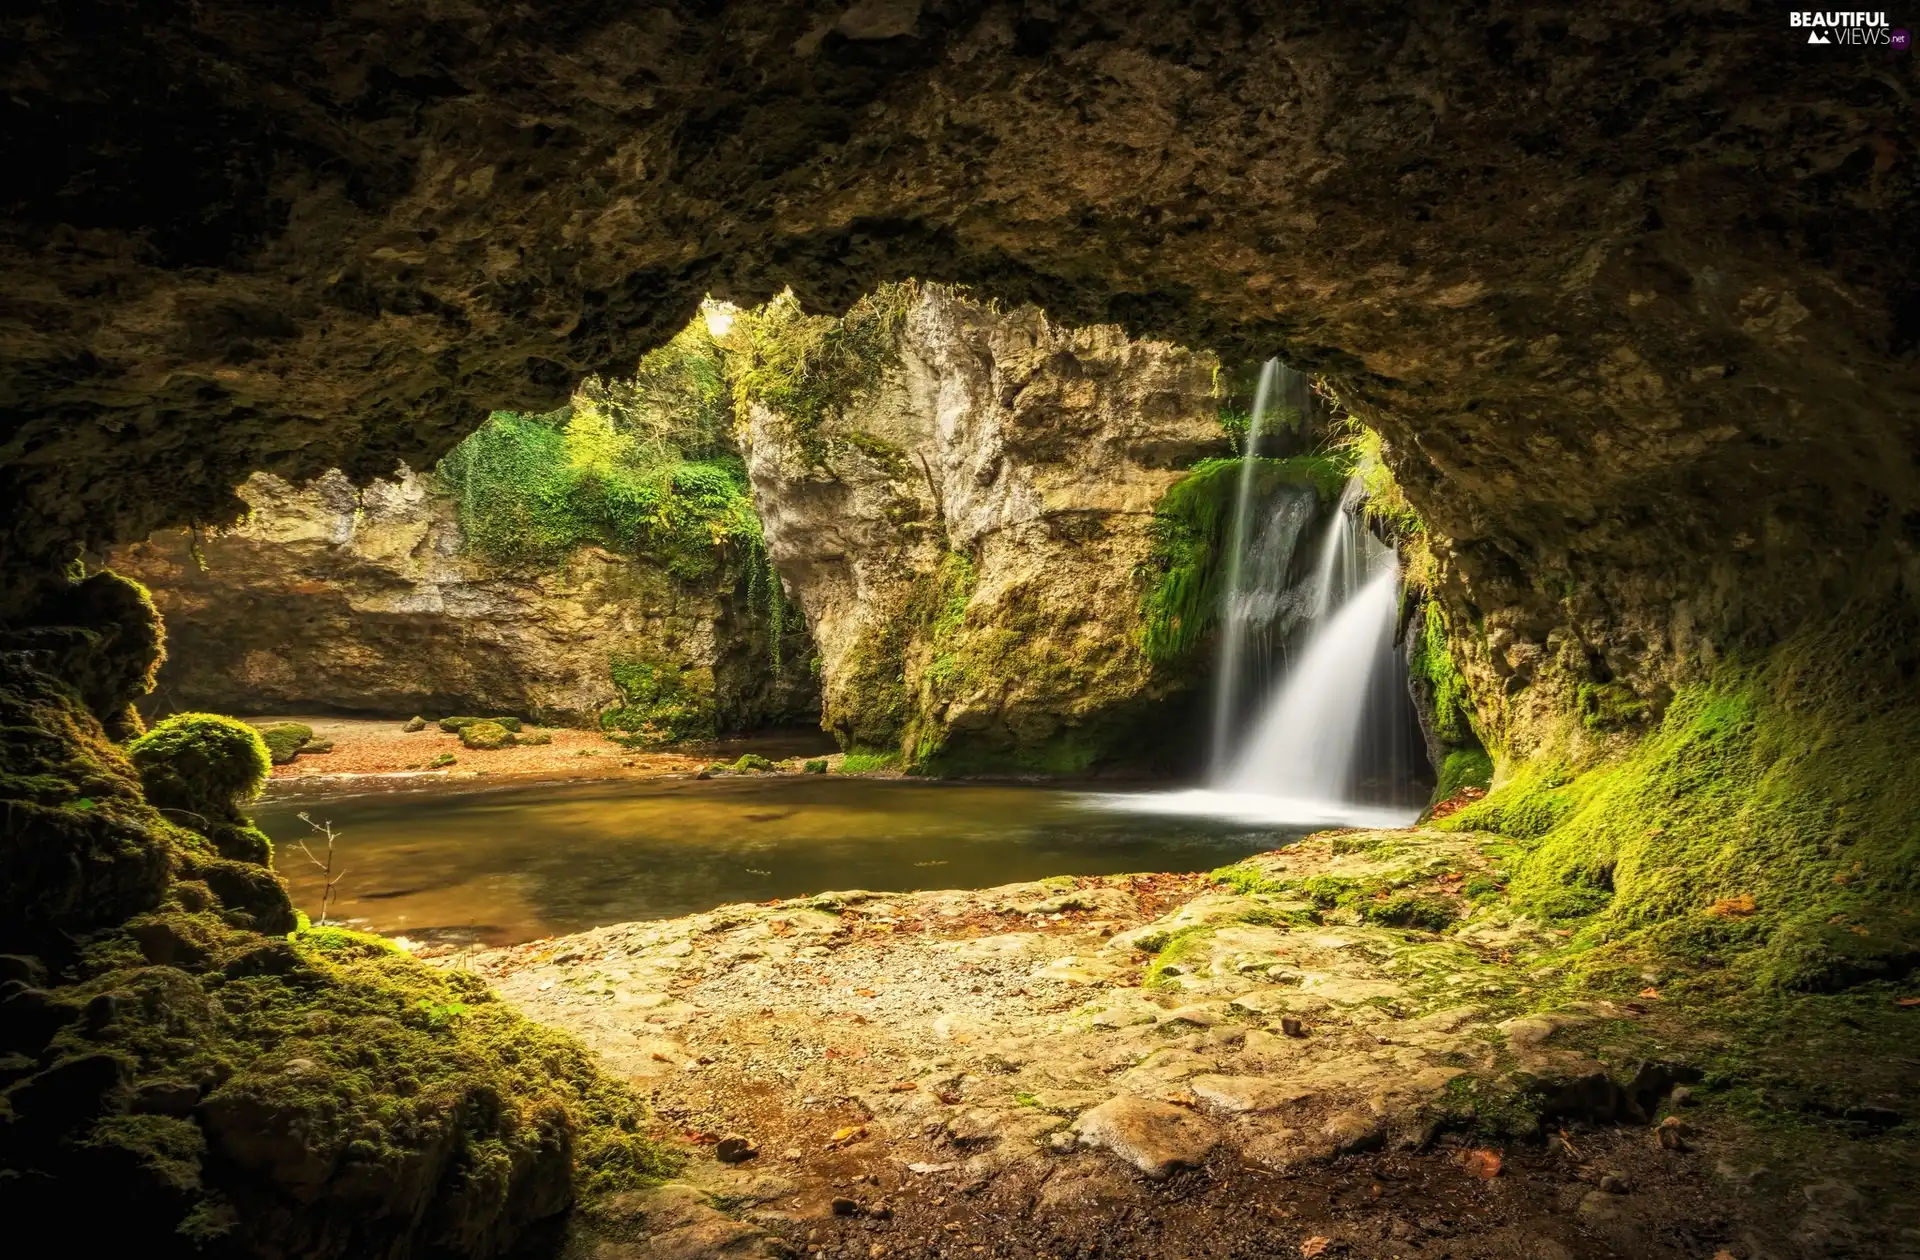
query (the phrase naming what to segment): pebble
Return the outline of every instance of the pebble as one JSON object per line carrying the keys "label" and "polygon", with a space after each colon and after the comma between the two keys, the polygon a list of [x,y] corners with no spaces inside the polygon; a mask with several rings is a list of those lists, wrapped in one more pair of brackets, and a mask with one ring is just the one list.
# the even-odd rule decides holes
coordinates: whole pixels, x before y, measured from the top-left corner
{"label": "pebble", "polygon": [[850,1216],[859,1213],[859,1204],[853,1199],[842,1197],[835,1197],[831,1203],[831,1212],[837,1216]]}

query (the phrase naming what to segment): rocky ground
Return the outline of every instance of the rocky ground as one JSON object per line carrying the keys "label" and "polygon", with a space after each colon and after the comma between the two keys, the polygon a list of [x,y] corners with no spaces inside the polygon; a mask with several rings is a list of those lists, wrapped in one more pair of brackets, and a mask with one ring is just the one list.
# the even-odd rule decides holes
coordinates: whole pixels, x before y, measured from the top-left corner
{"label": "rocky ground", "polygon": [[[550,736],[551,743],[483,750],[468,749],[457,737],[430,723],[423,730],[407,732],[399,721],[303,715],[249,718],[256,724],[295,720],[313,727],[316,739],[331,740],[334,749],[320,754],[302,753],[294,762],[272,768],[273,780],[310,780],[362,775],[431,775],[436,777],[641,778],[697,773],[719,760],[731,765],[743,752],[756,752],[775,760],[776,768],[798,773],[805,758],[792,756],[787,745],[814,747],[825,737],[761,738],[652,750],[627,749],[594,730],[526,727],[525,732]],[[453,762],[434,767],[438,757],[453,757]],[[840,760],[836,754],[827,756],[830,765]]]}
{"label": "rocky ground", "polygon": [[1666,1257],[1733,1258],[1914,1254],[1920,1233],[1911,1194],[1877,1202],[1834,1148],[1816,1166],[1786,1165],[1721,1108],[1695,1106],[1688,1040],[1651,995],[1631,1004],[1545,992],[1534,964],[1555,946],[1554,935],[1474,900],[1488,863],[1471,835],[1411,832],[1324,835],[1216,876],[1119,876],[903,895],[848,892],[601,929],[564,939],[440,958],[484,976],[530,1016],[569,1030],[652,1095],[662,1127],[689,1155],[680,1181],[608,1204],[575,1251],[605,1259],[793,1254],[832,1256],[1071,1256]]}

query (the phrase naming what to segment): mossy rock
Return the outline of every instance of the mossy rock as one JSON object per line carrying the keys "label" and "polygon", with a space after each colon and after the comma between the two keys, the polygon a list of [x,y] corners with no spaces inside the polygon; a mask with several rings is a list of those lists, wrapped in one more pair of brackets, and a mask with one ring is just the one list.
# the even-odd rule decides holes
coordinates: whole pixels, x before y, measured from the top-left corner
{"label": "mossy rock", "polygon": [[334,751],[335,745],[333,740],[319,738],[308,740],[298,751],[303,754],[325,754]]}
{"label": "mossy rock", "polygon": [[503,725],[494,721],[482,720],[461,727],[458,732],[461,743],[467,748],[479,750],[494,750],[509,746],[515,742],[515,735]]}
{"label": "mossy rock", "polygon": [[733,763],[730,769],[736,773],[759,772],[767,772],[775,769],[774,763],[765,757],[755,753],[745,753]]}
{"label": "mossy rock", "polygon": [[104,569],[56,591],[21,621],[29,628],[7,632],[5,645],[41,651],[47,671],[74,689],[114,741],[124,741],[141,734],[142,724],[132,702],[152,692],[158,669],[165,659],[165,639],[160,616],[143,584]]}
{"label": "mossy rock", "polygon": [[232,718],[207,713],[185,713],[167,718],[128,746],[128,757],[139,774],[147,799],[161,809],[183,811],[200,829],[216,823],[236,821],[238,807],[257,796],[270,770],[270,744],[264,732]]}
{"label": "mossy rock", "polygon": [[435,755],[427,764],[428,769],[438,769],[451,766],[457,763],[457,758],[452,753],[443,752]]}
{"label": "mossy rock", "polygon": [[802,772],[808,774],[828,774],[829,764],[826,759],[812,759],[806,761],[802,768]]}
{"label": "mossy rock", "polygon": [[455,716],[439,719],[438,726],[443,732],[457,734],[469,727],[482,722],[490,722],[500,726],[510,732],[517,733],[521,727],[520,719],[513,717],[498,717],[488,718],[469,716]]}
{"label": "mossy rock", "polygon": [[288,764],[294,760],[302,749],[313,737],[313,729],[304,723],[292,722],[270,724],[256,728],[264,742],[274,765]]}
{"label": "mossy rock", "polygon": [[410,733],[416,733],[425,729],[427,725],[426,719],[416,715],[402,725],[403,732]]}
{"label": "mossy rock", "polygon": [[527,746],[544,746],[552,744],[553,738],[550,732],[534,732],[516,735],[516,743]]}

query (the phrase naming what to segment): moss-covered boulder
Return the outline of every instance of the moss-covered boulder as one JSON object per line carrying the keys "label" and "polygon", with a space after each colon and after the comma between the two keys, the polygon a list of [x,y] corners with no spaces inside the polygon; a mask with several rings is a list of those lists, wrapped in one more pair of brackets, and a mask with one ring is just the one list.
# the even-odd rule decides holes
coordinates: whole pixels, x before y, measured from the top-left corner
{"label": "moss-covered boulder", "polygon": [[403,724],[402,730],[407,733],[416,733],[425,729],[428,724],[423,717],[416,715]]}
{"label": "moss-covered boulder", "polygon": [[774,763],[762,755],[751,753],[744,753],[728,768],[736,773],[767,772],[775,769]]}
{"label": "moss-covered boulder", "polygon": [[471,716],[452,716],[440,719],[438,723],[439,729],[446,733],[458,734],[467,728],[479,723],[488,722],[498,725],[510,732],[517,733],[521,727],[520,719],[513,717],[500,717],[486,718]]}
{"label": "moss-covered boulder", "polygon": [[[21,654],[0,654],[0,726],[11,732],[0,768],[0,939],[8,977],[35,986],[0,1022],[0,1117],[0,1215],[57,1221],[74,1254],[301,1256],[311,1260],[438,1255],[490,1258],[509,1252],[531,1224],[561,1212],[577,1194],[640,1184],[668,1167],[639,1131],[644,1112],[631,1092],[600,1074],[575,1042],[523,1020],[472,979],[427,968],[377,939],[331,929],[303,932],[282,885],[260,861],[219,854],[207,835],[258,836],[237,809],[267,774],[265,742],[246,725],[203,713],[170,718],[122,755],[73,689],[27,665]],[[142,798],[142,778],[173,805],[159,809]]]}
{"label": "moss-covered boulder", "polygon": [[314,737],[311,726],[296,722],[271,723],[257,728],[266,745],[273,765],[288,764],[294,760],[302,749]]}
{"label": "moss-covered boulder", "polygon": [[128,746],[128,758],[139,772],[147,801],[164,810],[175,810],[209,819],[231,817],[241,803],[252,800],[264,785],[270,769],[271,744],[266,733],[238,720],[214,714],[186,713],[169,717]]}
{"label": "moss-covered boulder", "polygon": [[461,727],[457,733],[461,742],[467,749],[490,750],[506,747],[514,743],[516,738],[512,731],[500,723],[483,719]]}
{"label": "moss-covered boulder", "polygon": [[165,659],[165,638],[161,620],[146,587],[113,571],[104,570],[52,590],[24,620],[27,624],[0,634],[3,646],[30,651],[39,667],[72,687],[115,742],[138,736],[144,726],[132,704],[153,690],[157,671]]}

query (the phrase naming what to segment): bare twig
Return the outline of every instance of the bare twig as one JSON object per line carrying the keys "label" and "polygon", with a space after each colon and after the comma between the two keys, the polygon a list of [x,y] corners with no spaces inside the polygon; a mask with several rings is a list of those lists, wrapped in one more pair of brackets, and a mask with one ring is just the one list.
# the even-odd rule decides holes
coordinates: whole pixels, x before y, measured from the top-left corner
{"label": "bare twig", "polygon": [[297,843],[302,853],[312,865],[323,874],[323,890],[319,917],[314,921],[316,926],[327,925],[329,907],[333,898],[335,886],[344,875],[344,870],[336,872],[333,868],[336,841],[339,837],[332,827],[330,821],[315,823],[304,810],[296,816],[317,833],[324,836],[326,842],[324,860],[315,855],[304,840]]}

